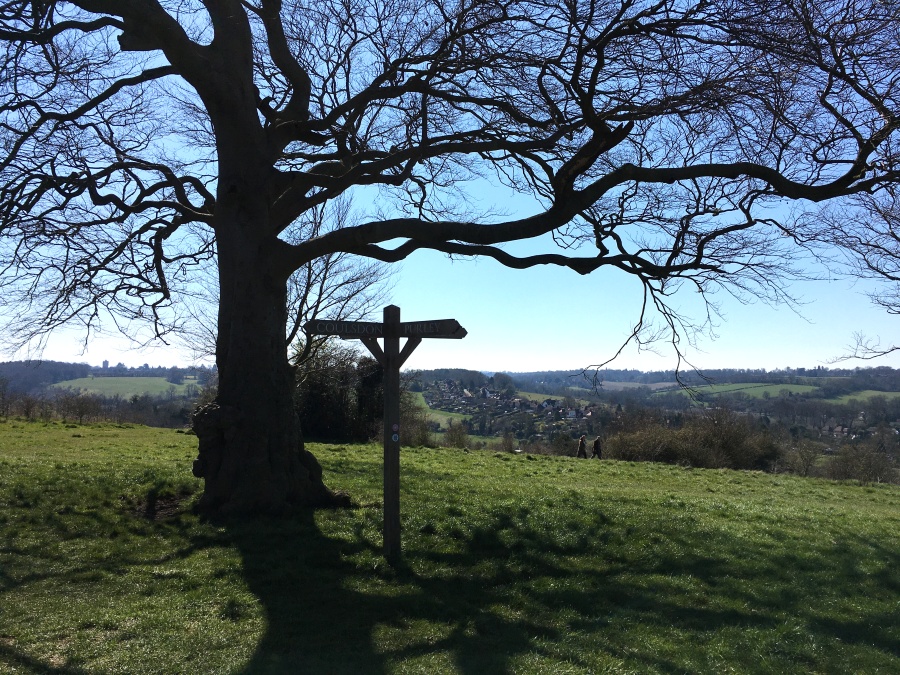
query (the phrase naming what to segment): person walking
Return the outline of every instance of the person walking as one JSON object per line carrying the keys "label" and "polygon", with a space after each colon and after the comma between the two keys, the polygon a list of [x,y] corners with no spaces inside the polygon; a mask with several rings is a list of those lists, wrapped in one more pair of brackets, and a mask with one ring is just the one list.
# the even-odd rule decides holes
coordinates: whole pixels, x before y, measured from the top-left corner
{"label": "person walking", "polygon": [[592,453],[591,458],[601,459],[602,445],[600,436],[597,436],[593,442],[592,447]]}
{"label": "person walking", "polygon": [[577,453],[576,458],[587,458],[586,449],[586,439],[585,435],[582,435],[579,440],[578,445]]}

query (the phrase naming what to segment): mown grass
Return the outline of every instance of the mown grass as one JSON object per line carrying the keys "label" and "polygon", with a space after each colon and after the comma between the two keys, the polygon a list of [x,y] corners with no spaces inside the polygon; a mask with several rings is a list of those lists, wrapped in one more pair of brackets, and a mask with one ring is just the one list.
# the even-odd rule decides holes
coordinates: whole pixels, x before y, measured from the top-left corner
{"label": "mown grass", "polygon": [[[561,403],[565,395],[557,394],[552,395],[529,392],[517,391],[516,397],[532,401],[541,403],[546,400],[550,399]],[[570,387],[567,390],[570,396],[574,398],[577,404],[582,406],[587,405],[592,401],[584,398],[578,398],[578,396],[589,393],[589,390],[584,388]]]}
{"label": "mown grass", "polygon": [[817,391],[820,387],[810,385],[788,384],[741,383],[728,383],[697,386],[688,390],[680,390],[686,395],[694,394],[705,398],[725,394],[741,393],[751,398],[764,398],[767,394],[771,397],[777,397],[785,391],[795,394],[808,394]]}
{"label": "mown grass", "polygon": [[[780,396],[785,391],[797,395],[812,394],[820,390],[819,386],[812,385],[792,384],[735,383],[695,386],[689,390],[680,390],[687,396],[693,394],[705,398],[726,394],[740,393],[752,398],[763,398],[767,395],[773,398]],[[862,390],[848,394],[827,398],[822,400],[832,403],[846,404],[851,400],[867,401],[871,397],[882,396],[889,399],[900,397],[900,392],[891,392],[872,390]],[[806,378],[812,380],[815,378]]]}
{"label": "mown grass", "polygon": [[426,417],[429,422],[436,423],[446,428],[448,421],[452,419],[456,422],[467,420],[471,418],[471,415],[467,414],[446,411],[430,408],[427,403],[422,392],[412,392],[412,395],[418,406],[426,411]]}
{"label": "mown grass", "polygon": [[873,397],[880,396],[890,400],[900,397],[900,392],[891,392],[872,390],[863,390],[833,398],[828,400],[843,404],[847,404],[852,400],[856,400],[864,402]]}
{"label": "mown grass", "polygon": [[183,384],[173,385],[163,377],[88,377],[64,381],[54,384],[51,388],[71,389],[88,393],[94,393],[104,396],[116,396],[129,397],[135,395],[149,394],[155,396],[165,394],[173,387],[176,395],[182,395],[187,384],[196,384],[196,380],[186,380]]}
{"label": "mown grass", "polygon": [[197,439],[171,430],[0,422],[0,671],[70,673],[360,673],[900,672],[900,488],[889,486],[860,486],[792,477],[557,457],[420,449],[402,450],[403,564],[394,570],[383,562],[380,550],[380,447],[312,445],[331,486],[351,492],[361,508],[303,512],[281,519],[204,523],[189,511],[200,485],[188,473]]}

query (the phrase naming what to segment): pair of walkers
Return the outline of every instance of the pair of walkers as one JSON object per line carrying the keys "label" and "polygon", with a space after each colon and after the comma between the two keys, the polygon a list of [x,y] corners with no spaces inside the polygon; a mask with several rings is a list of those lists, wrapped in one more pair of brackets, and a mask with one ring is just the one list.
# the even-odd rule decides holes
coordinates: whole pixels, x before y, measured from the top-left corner
{"label": "pair of walkers", "polygon": [[[592,443],[592,453],[591,458],[595,458],[600,459],[602,450],[600,437],[598,435]],[[586,447],[586,436],[582,435],[578,441],[577,458],[587,458]]]}

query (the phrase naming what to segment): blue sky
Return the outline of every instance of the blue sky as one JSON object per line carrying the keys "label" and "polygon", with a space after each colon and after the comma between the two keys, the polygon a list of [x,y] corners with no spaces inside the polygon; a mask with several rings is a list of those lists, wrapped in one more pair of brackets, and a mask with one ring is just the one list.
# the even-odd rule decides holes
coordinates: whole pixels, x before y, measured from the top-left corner
{"label": "blue sky", "polygon": [[[551,268],[510,270],[491,260],[452,261],[440,254],[422,251],[405,261],[395,274],[391,301],[401,308],[403,321],[455,318],[469,331],[465,340],[425,339],[406,364],[410,368],[461,367],[489,371],[570,370],[598,363],[613,355],[637,318],[641,290],[633,279],[615,270],[602,270],[586,277],[567,270]],[[796,283],[791,290],[803,299],[802,316],[785,307],[723,301],[725,319],[717,326],[718,339],[704,339],[688,354],[699,368],[753,368],[816,367],[844,353],[856,330],[896,342],[900,320],[874,308],[864,294],[868,285],[843,281]],[[87,362],[98,366],[104,359],[129,365],[188,365],[191,356],[174,348],[136,350],[123,338],[112,336],[92,341],[83,355],[76,335],[61,335],[50,340],[44,359]],[[674,368],[676,362],[671,352],[663,349],[660,355],[628,349],[610,366],[646,370]],[[851,361],[849,365],[887,365],[900,368],[900,354],[874,361]],[[683,302],[696,302],[694,298],[685,293]]]}
{"label": "blue sky", "polygon": [[[601,363],[612,356],[629,334],[640,310],[641,288],[636,281],[620,271],[603,269],[584,277],[570,270],[544,267],[513,271],[490,259],[451,260],[438,252],[419,251],[395,268],[390,302],[400,307],[404,321],[456,318],[469,332],[464,340],[425,339],[406,363],[407,368],[455,367],[508,372],[574,369]],[[776,368],[825,366],[846,352],[857,331],[887,343],[900,341],[900,319],[874,307],[864,293],[875,288],[870,283],[845,280],[796,282],[789,291],[803,302],[799,315],[786,306],[772,307],[760,302],[743,304],[721,293],[718,297],[725,317],[716,327],[717,339],[704,338],[686,354],[698,368]],[[93,340],[84,353],[78,334],[62,334],[52,338],[43,354],[44,359],[100,364],[104,359],[129,365],[187,365],[193,362],[190,353],[170,346],[138,350],[124,338],[115,335]],[[673,369],[676,365],[674,353],[663,345],[658,354],[629,348],[608,367],[647,370]],[[501,188],[477,186],[473,207],[504,204],[511,215],[524,215],[535,206]],[[696,293],[684,293],[675,298],[694,318],[702,317],[702,306]],[[874,361],[846,361],[840,366],[900,366],[900,352]],[[534,244],[517,244],[516,251],[536,252]],[[24,352],[4,357],[26,358]]]}
{"label": "blue sky", "polygon": [[[406,364],[413,368],[452,367],[513,371],[572,369],[596,364],[613,355],[637,318],[641,297],[638,283],[624,274],[610,270],[583,277],[569,271],[556,269],[508,270],[490,260],[451,262],[435,254],[422,255],[405,263],[392,300],[401,307],[403,320],[456,318],[470,333],[463,341],[425,340]],[[900,320],[874,308],[864,294],[865,285],[840,281],[796,283],[791,289],[805,301],[799,315],[787,307],[772,307],[760,302],[745,305],[723,299],[724,319],[718,324],[716,340],[703,339],[696,350],[688,351],[694,364],[702,368],[755,368],[816,367],[844,353],[856,330],[887,341],[896,334]],[[611,366],[647,370],[673,368],[676,362],[670,348],[657,355],[628,348]],[[873,362],[853,361],[851,365],[889,365],[900,368],[900,354]]]}

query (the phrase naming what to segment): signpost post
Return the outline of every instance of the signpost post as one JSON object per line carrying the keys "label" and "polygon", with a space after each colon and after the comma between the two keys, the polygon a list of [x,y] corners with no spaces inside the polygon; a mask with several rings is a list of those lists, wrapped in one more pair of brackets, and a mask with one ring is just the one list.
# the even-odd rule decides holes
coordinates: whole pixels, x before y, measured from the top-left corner
{"label": "signpost post", "polygon": [[[401,548],[400,529],[400,467],[399,463],[400,445],[400,368],[424,338],[462,339],[468,333],[455,319],[409,322],[400,322],[400,308],[391,304],[383,309],[383,323],[315,320],[306,323],[303,330],[310,335],[332,335],[345,339],[359,339],[383,367],[384,405],[383,425],[384,429],[384,553],[390,563],[395,564],[399,561]],[[407,338],[401,351],[400,337]],[[383,340],[383,349],[378,343],[379,338]]]}

